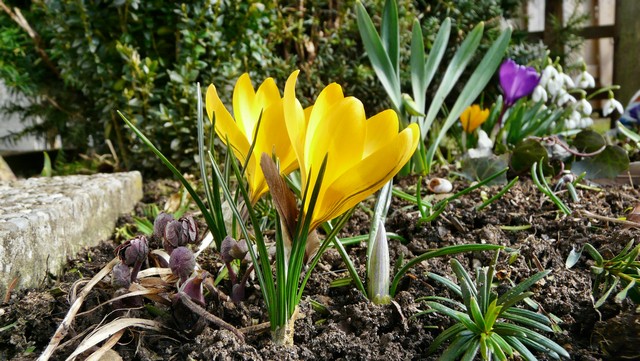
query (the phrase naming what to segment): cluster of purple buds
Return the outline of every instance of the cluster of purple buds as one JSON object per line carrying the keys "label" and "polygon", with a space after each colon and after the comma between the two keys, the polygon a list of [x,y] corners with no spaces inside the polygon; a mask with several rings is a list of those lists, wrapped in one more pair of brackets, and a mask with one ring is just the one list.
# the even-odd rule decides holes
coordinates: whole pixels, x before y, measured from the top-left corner
{"label": "cluster of purple buds", "polygon": [[138,236],[122,244],[116,248],[116,252],[121,261],[118,265],[114,266],[113,271],[113,282],[114,286],[125,288],[128,288],[131,282],[135,282],[137,278],[137,275],[141,268],[149,253],[149,249],[147,239],[145,236]]}
{"label": "cluster of purple buds", "polygon": [[154,237],[158,239],[162,240],[163,247],[170,256],[174,250],[179,247],[184,247],[190,244],[195,244],[198,240],[198,227],[192,216],[184,216],[177,220],[174,219],[171,215],[164,213],[160,213],[154,223]]}
{"label": "cluster of purple buds", "polygon": [[157,217],[154,223],[154,237],[161,240],[165,251],[170,255],[169,266],[173,274],[180,278],[180,283],[184,283],[194,271],[196,263],[194,254],[188,247],[189,244],[195,244],[198,240],[198,228],[196,223],[192,216],[185,216],[175,220],[171,215],[164,213],[160,213]]}

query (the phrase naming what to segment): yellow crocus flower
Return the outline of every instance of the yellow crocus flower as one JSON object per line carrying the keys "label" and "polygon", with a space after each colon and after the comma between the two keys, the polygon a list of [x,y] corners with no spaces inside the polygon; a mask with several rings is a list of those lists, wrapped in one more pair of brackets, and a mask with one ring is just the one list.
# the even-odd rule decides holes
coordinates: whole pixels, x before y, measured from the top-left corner
{"label": "yellow crocus flower", "polygon": [[489,109],[481,109],[479,105],[473,104],[465,109],[461,115],[460,120],[462,124],[462,127],[465,132],[470,134],[482,124],[486,121],[489,115]]}
{"label": "yellow crocus flower", "polygon": [[[280,162],[281,173],[286,174],[297,168],[297,161],[289,140],[285,124],[282,100],[280,93],[273,79],[269,78],[262,83],[256,92],[251,83],[249,75],[245,73],[237,80],[233,94],[233,117],[221,101],[214,85],[208,87],[206,95],[206,109],[210,119],[215,119],[215,130],[219,137],[233,152],[241,164],[244,164],[252,142],[255,138],[255,144],[246,167],[245,176],[249,185],[251,203],[255,204],[260,197],[269,190],[259,163],[259,157],[263,152],[271,155],[275,153]],[[259,127],[257,127],[261,112],[262,116]]]}
{"label": "yellow crocus flower", "polygon": [[[307,188],[310,195],[315,186],[319,169],[326,157],[326,168],[313,212],[310,229],[314,229],[319,225],[342,214],[379,189],[397,173],[410,158],[418,145],[420,132],[417,124],[412,124],[398,134],[399,124],[397,114],[391,110],[384,111],[366,120],[363,104],[355,97],[344,97],[341,87],[334,83],[327,86],[319,95],[314,105],[304,110],[295,96],[295,86],[299,71],[295,71],[286,82],[283,103],[288,132],[300,166],[303,190]],[[310,197],[306,198],[303,210],[306,215],[309,210]]]}

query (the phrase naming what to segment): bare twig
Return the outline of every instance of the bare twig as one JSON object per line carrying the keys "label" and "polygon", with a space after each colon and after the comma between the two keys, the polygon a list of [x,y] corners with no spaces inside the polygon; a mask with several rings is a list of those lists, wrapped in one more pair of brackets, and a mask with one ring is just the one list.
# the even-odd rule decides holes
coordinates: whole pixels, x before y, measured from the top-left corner
{"label": "bare twig", "polygon": [[97,273],[87,284],[80,293],[71,306],[67,314],[60,324],[54,335],[51,339],[49,344],[45,350],[38,359],[38,361],[45,361],[49,359],[61,341],[66,335],[76,315],[80,309],[84,300],[89,294],[92,289],[99,281],[110,273],[112,269],[120,260],[116,257]]}
{"label": "bare twig", "polygon": [[590,212],[585,210],[580,210],[579,213],[589,218],[591,218],[608,222],[611,222],[620,224],[624,225],[628,227],[636,228],[640,228],[640,224],[638,223],[625,220],[623,220],[611,217],[601,216]]}
{"label": "bare twig", "polygon": [[38,33],[32,28],[26,19],[22,14],[19,8],[15,7],[13,10],[6,5],[3,0],[0,0],[0,8],[11,17],[12,20],[18,24],[22,29],[26,31],[29,36],[34,42],[35,50],[46,65],[59,79],[61,77],[60,73],[49,57],[42,46],[42,40]]}
{"label": "bare twig", "polygon": [[3,300],[3,303],[8,303],[10,299],[11,293],[16,286],[20,278],[20,276],[16,277],[15,277],[8,286],[6,292],[5,296]]}
{"label": "bare twig", "polygon": [[231,325],[214,315],[210,313],[193,301],[191,300],[190,296],[180,290],[177,294],[181,302],[192,311],[199,316],[204,318],[211,323],[221,328],[228,330],[234,334],[240,341],[244,342],[244,336],[238,329]]}

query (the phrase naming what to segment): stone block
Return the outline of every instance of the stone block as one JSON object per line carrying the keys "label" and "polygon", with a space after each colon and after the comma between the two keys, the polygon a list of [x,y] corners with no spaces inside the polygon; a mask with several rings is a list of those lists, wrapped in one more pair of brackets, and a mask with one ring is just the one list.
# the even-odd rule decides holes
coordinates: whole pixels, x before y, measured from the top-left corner
{"label": "stone block", "polygon": [[137,202],[142,198],[142,178],[139,171],[109,174],[61,176],[48,178],[32,178],[9,182],[0,182],[0,296],[3,296],[10,282],[15,278],[19,279],[18,287],[35,287],[47,276],[47,272],[56,274],[69,257],[73,257],[82,248],[96,245],[112,235],[118,217],[132,210]]}

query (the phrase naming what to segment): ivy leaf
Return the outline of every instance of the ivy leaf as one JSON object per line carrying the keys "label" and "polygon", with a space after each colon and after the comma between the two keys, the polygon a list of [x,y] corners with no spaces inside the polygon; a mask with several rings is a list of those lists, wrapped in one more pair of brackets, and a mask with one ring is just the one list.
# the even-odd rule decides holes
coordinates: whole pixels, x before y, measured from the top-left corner
{"label": "ivy leaf", "polygon": [[586,173],[585,179],[596,179],[605,178],[610,179],[614,178],[622,172],[629,168],[629,160],[627,152],[622,148],[618,146],[607,146],[603,151],[594,157],[586,158],[573,163],[572,172],[576,174]]}
{"label": "ivy leaf", "polygon": [[579,152],[584,153],[591,153],[600,150],[606,144],[604,138],[598,133],[594,131],[590,130],[584,130],[576,135],[573,145]]}
{"label": "ivy leaf", "polygon": [[[470,181],[481,181],[508,167],[508,154],[504,154],[499,156],[491,155],[486,157],[474,158],[465,157],[462,162],[462,175]],[[507,183],[506,173],[503,174],[492,180],[486,185],[502,185]]]}
{"label": "ivy leaf", "polygon": [[546,164],[548,156],[547,151],[538,141],[531,139],[527,139],[517,144],[511,156],[511,169],[517,173],[521,173],[530,170],[533,163],[538,162],[543,158],[543,164]]}

